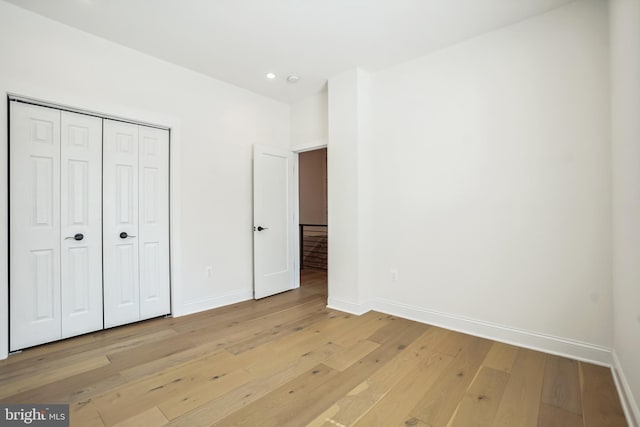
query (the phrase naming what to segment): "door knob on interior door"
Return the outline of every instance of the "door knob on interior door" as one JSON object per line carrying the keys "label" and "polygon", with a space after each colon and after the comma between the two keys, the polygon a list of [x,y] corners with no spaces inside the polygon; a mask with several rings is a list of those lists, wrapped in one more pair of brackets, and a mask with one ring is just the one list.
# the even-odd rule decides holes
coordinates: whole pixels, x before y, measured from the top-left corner
{"label": "door knob on interior door", "polygon": [[121,232],[119,235],[120,239],[133,238],[137,236],[129,235],[125,232]]}
{"label": "door knob on interior door", "polygon": [[261,231],[269,229],[268,228],[260,226],[258,226],[257,229],[257,231]]}
{"label": "door knob on interior door", "polygon": [[82,233],[78,233],[73,236],[71,236],[65,237],[65,240],[72,239],[79,241],[83,240],[84,236]]}

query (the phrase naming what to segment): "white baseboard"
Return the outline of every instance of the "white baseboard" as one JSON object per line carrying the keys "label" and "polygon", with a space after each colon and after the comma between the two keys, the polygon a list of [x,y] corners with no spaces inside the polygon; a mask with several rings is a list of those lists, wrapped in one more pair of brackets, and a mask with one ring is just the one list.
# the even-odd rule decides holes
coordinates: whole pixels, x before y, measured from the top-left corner
{"label": "white baseboard", "polygon": [[189,301],[185,301],[180,308],[178,313],[173,313],[174,317],[178,317],[216,308],[241,302],[253,299],[253,295],[252,290],[243,290],[239,291],[236,291],[213,297],[202,299]]}
{"label": "white baseboard", "polygon": [[611,349],[605,347],[568,339],[519,329],[435,311],[382,299],[376,299],[372,304],[372,309],[388,314],[476,336],[570,358],[609,367],[611,366]]}
{"label": "white baseboard", "polygon": [[613,359],[612,372],[613,376],[628,423],[632,427],[638,427],[640,424],[640,410],[631,390],[616,352],[614,348],[612,352],[612,361]]}
{"label": "white baseboard", "polygon": [[360,304],[356,303],[346,300],[338,298],[333,298],[329,297],[328,300],[327,307],[329,308],[356,315],[361,315],[371,310],[370,304]]}

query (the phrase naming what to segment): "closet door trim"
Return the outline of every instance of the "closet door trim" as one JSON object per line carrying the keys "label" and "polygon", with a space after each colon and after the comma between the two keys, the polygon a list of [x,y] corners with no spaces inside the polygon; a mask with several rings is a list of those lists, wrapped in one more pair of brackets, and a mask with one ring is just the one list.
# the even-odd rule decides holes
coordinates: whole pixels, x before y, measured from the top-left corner
{"label": "closet door trim", "polygon": [[7,96],[9,100],[32,105],[49,108],[91,116],[92,116],[102,119],[106,119],[148,127],[170,131],[169,127],[147,122],[133,120],[128,118],[90,110],[76,108],[62,104],[54,103],[34,98],[27,97],[12,93],[8,93]]}

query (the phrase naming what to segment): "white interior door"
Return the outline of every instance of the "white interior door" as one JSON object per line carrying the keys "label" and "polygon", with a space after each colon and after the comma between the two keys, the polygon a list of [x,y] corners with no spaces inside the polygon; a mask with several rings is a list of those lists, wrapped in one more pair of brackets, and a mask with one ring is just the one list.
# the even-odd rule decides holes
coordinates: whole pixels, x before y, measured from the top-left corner
{"label": "white interior door", "polygon": [[254,146],[253,167],[254,273],[254,298],[261,298],[295,288],[294,273],[295,247],[294,224],[295,217],[294,206],[294,154],[288,150],[258,146]]}
{"label": "white interior door", "polygon": [[61,111],[61,274],[62,282],[61,287],[62,339],[103,328],[102,269],[102,119],[91,116]]}
{"label": "white interior door", "polygon": [[10,112],[10,350],[15,350],[55,340],[61,338],[60,285],[60,110],[51,109],[12,101]]}
{"label": "white interior door", "polygon": [[169,132],[165,130],[141,126],[139,130],[140,202],[138,242],[139,242],[140,296],[140,313],[141,319],[145,319],[160,316],[170,312],[169,251]]}
{"label": "white interior door", "polygon": [[138,234],[138,125],[105,119],[103,124],[104,128],[103,151],[103,195],[104,199],[103,216],[104,320],[105,327],[111,327],[140,320],[139,287]]}

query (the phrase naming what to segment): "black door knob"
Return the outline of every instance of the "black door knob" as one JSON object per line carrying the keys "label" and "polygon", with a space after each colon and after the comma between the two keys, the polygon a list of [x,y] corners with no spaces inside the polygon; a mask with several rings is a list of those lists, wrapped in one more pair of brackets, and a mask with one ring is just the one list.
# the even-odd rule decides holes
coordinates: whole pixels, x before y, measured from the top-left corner
{"label": "black door knob", "polygon": [[82,233],[78,233],[74,235],[74,240],[79,241],[83,240],[84,237]]}
{"label": "black door knob", "polygon": [[129,235],[125,232],[121,232],[119,235],[121,239],[126,239],[128,236]]}
{"label": "black door knob", "polygon": [[268,229],[268,228],[260,226],[258,226],[257,229],[257,231],[262,231]]}

